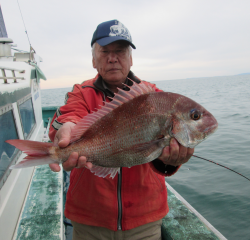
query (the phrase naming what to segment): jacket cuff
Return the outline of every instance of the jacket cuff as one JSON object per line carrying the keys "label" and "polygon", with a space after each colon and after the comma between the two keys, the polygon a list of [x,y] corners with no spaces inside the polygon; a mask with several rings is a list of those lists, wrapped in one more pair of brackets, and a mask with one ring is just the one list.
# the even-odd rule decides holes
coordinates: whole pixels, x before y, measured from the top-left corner
{"label": "jacket cuff", "polygon": [[181,166],[180,164],[180,166],[176,166],[166,165],[160,160],[158,159],[157,159],[153,160],[153,161],[149,163],[153,170],[159,174],[168,177],[166,176],[171,176],[177,172]]}

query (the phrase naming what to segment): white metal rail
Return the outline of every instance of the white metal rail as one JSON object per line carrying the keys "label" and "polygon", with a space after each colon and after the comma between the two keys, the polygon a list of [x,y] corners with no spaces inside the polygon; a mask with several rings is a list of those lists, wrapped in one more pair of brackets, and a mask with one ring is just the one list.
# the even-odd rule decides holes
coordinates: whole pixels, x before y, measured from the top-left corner
{"label": "white metal rail", "polygon": [[[0,79],[3,79],[4,80],[4,84],[8,84],[8,79],[13,79],[15,84],[16,82],[17,84],[17,79],[25,80],[25,78],[23,77],[16,77],[16,76],[15,72],[24,73],[25,73],[25,70],[21,70],[12,68],[8,68],[2,67],[0,66],[1,71],[2,73],[2,77],[1,75]],[[12,77],[8,77],[6,74],[6,71],[11,71],[12,73]]]}

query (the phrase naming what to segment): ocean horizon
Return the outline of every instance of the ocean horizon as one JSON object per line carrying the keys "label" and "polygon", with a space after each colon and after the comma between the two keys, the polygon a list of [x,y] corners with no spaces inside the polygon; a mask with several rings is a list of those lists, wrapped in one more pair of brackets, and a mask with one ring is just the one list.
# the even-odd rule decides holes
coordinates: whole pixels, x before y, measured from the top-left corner
{"label": "ocean horizon", "polygon": [[[160,80],[154,81],[156,80],[147,80],[145,81],[154,82],[169,81],[187,80],[192,79],[197,79],[212,78],[228,77],[230,77],[242,75],[250,75],[250,71],[249,73],[242,73],[234,75],[217,76],[207,77],[196,77],[186,78],[176,79]],[[61,89],[71,88],[72,90],[72,87],[59,87],[61,88],[55,87],[55,88],[51,88],[41,89],[44,90]],[[81,82],[77,84],[81,84],[84,80]]]}

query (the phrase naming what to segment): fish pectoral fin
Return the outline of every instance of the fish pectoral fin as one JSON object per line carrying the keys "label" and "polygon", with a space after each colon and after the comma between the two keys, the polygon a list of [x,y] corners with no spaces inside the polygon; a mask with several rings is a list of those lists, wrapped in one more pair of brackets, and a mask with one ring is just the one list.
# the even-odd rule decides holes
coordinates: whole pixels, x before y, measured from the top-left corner
{"label": "fish pectoral fin", "polygon": [[118,173],[120,172],[120,168],[110,168],[98,166],[96,166],[95,165],[89,170],[93,173],[99,177],[103,177],[104,178],[110,174],[110,177],[113,179],[116,175],[118,171]]}
{"label": "fish pectoral fin", "polygon": [[148,151],[151,153],[145,158],[145,162],[150,162],[158,158],[161,154],[164,147],[169,146],[170,138],[168,138],[164,137],[156,140],[144,145],[145,148],[144,151]]}
{"label": "fish pectoral fin", "polygon": [[111,154],[114,155],[119,154],[123,152],[137,152],[152,151],[152,149],[156,149],[160,148],[161,149],[166,146],[169,145],[169,139],[164,138],[160,138],[155,140],[143,143],[141,143],[131,146],[130,147],[121,149]]}
{"label": "fish pectoral fin", "polygon": [[113,153],[112,156],[114,157],[117,155],[122,154],[130,156],[135,154],[136,155],[138,156],[138,152],[142,159],[144,159],[143,161],[144,163],[149,162],[159,157],[161,154],[164,147],[169,145],[169,139],[165,138],[160,138],[162,139],[159,139],[151,141],[145,143],[137,144],[125,149],[120,149],[120,150]]}

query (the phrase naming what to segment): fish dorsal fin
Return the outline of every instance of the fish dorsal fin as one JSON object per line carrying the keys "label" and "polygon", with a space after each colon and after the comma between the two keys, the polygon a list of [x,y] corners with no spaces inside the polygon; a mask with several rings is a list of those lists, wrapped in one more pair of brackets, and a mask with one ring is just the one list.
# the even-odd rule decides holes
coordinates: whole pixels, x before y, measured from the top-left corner
{"label": "fish dorsal fin", "polygon": [[113,98],[111,102],[105,102],[104,107],[103,105],[101,109],[99,109],[95,112],[89,114],[81,119],[75,126],[71,133],[71,138],[70,143],[74,142],[80,139],[87,129],[100,119],[109,113],[123,104],[135,98],[136,97],[147,93],[154,92],[154,89],[150,86],[142,82],[139,84],[133,82],[133,84],[131,87],[124,84],[126,86],[131,90],[127,91],[123,90],[119,88],[118,87],[118,91]]}

